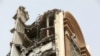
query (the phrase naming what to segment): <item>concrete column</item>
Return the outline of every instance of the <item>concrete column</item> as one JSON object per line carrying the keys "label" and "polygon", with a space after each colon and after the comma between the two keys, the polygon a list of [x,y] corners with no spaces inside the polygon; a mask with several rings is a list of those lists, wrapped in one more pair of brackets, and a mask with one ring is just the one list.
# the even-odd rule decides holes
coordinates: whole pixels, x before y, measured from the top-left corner
{"label": "concrete column", "polygon": [[65,56],[65,50],[64,37],[64,31],[63,18],[63,12],[58,12],[60,13],[55,14],[55,25],[54,23],[55,27],[55,35],[56,47],[56,55],[59,56]]}
{"label": "concrete column", "polygon": [[19,56],[20,53],[17,51],[20,51],[16,48],[15,44],[16,46],[16,44],[23,45],[23,41],[22,37],[24,37],[25,29],[24,23],[29,19],[29,16],[27,11],[24,10],[26,9],[22,6],[21,5],[18,9],[16,14],[14,18],[15,20],[15,31],[13,32],[14,36],[12,41],[13,45],[12,43],[11,53],[10,56]]}

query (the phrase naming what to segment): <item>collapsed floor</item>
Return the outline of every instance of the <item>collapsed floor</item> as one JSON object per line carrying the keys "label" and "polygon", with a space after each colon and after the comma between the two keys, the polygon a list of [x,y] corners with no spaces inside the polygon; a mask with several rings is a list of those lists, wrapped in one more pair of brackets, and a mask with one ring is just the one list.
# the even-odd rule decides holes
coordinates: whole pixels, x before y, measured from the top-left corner
{"label": "collapsed floor", "polygon": [[[18,25],[23,25],[24,27],[24,34],[19,31],[20,32],[17,31],[18,32],[18,36],[19,34],[23,40],[22,39],[23,44],[22,45],[18,44],[15,44],[15,45],[17,49],[19,53],[20,52],[19,54],[22,56],[48,56],[46,55],[51,56],[56,56],[55,45],[55,40],[54,35],[55,37],[54,28],[54,24],[55,14],[61,12],[61,10],[57,9],[52,9],[54,10],[49,10],[42,15],[40,15],[38,19],[31,25],[25,25],[23,21],[24,20],[20,20],[21,18],[20,16],[19,22],[21,23]],[[25,14],[24,10],[24,7],[19,7],[19,9],[23,11]],[[18,13],[15,13],[17,14],[13,17],[16,21],[17,19],[17,17]],[[14,27],[11,31],[13,33],[15,33],[13,32],[17,30],[16,29]],[[11,56],[11,52],[7,55],[10,56]],[[12,41],[10,45],[12,46],[12,44],[14,44]],[[22,26],[17,26],[20,27]]]}

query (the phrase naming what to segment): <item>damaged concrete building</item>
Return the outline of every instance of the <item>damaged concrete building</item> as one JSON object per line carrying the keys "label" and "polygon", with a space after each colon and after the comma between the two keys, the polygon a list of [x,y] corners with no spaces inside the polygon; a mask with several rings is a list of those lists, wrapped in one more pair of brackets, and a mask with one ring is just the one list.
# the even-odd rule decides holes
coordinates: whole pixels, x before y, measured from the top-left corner
{"label": "damaged concrete building", "polygon": [[17,12],[13,18],[15,21],[15,26],[12,30],[11,28],[11,33],[13,34],[13,38],[10,44],[11,48],[10,51],[7,56],[91,56],[86,46],[85,41],[79,26],[75,19],[71,13],[67,12],[57,9],[49,10],[42,15],[40,15],[36,21],[32,24],[30,25],[26,25],[25,23],[28,19],[29,21],[29,16],[27,10],[26,12],[25,7],[21,6],[20,6],[17,11]]}

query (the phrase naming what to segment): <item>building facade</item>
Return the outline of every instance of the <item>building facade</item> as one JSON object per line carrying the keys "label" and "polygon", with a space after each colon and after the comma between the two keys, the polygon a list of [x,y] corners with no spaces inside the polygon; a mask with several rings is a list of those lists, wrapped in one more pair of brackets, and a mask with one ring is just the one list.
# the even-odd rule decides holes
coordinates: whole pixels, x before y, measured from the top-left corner
{"label": "building facade", "polygon": [[13,19],[15,20],[15,25],[13,29],[11,29],[11,33],[13,34],[13,38],[10,44],[11,48],[10,51],[7,56],[91,56],[86,46],[84,38],[78,24],[75,19],[72,15],[71,13],[67,12],[57,9],[49,10],[46,12],[44,12],[44,14],[39,16],[37,20],[30,25],[26,25],[25,23],[28,19],[29,21],[29,16],[27,11],[25,11],[25,7],[21,6],[20,6],[17,11],[18,12],[14,15]]}

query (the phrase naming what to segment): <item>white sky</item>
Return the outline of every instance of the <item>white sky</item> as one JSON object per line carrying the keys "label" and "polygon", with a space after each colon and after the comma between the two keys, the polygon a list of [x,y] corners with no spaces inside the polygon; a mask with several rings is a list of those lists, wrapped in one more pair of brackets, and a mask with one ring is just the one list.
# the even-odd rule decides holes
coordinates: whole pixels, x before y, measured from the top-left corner
{"label": "white sky", "polygon": [[100,1],[98,0],[0,0],[0,56],[6,56],[6,54],[10,51],[10,47],[9,43],[11,42],[13,36],[12,35],[10,32],[10,31],[14,26],[14,20],[12,18],[16,12],[16,11],[18,7],[18,6],[22,5],[26,7],[26,9],[29,13],[30,17],[30,20],[25,24],[30,24],[37,18],[39,14],[41,14],[45,11],[56,8],[61,9],[66,11],[70,11],[74,16],[78,22],[80,26],[82,31],[85,38],[86,44],[88,44],[89,45],[92,52],[92,56],[99,56],[100,54],[100,50],[99,52],[100,46],[100,37],[99,39],[100,35],[99,36],[100,32]]}

